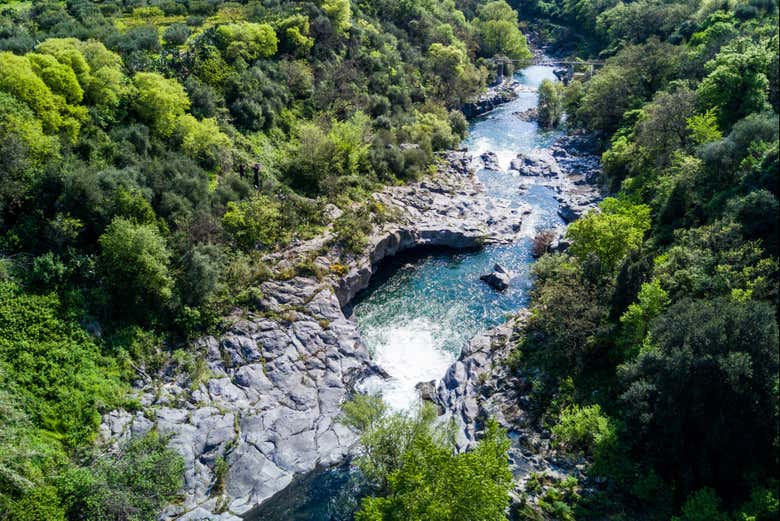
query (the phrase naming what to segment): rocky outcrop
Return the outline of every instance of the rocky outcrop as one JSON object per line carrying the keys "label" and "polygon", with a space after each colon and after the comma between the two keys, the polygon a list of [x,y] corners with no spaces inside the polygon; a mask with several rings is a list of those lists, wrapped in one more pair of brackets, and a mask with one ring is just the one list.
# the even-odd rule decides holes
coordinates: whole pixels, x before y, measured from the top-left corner
{"label": "rocky outcrop", "polygon": [[534,122],[538,121],[538,107],[532,107],[525,110],[521,111],[514,112],[513,114],[521,120],[529,122]]}
{"label": "rocky outcrop", "polygon": [[[373,196],[391,218],[372,233],[365,251],[356,255],[340,251],[329,232],[275,255],[265,258],[281,272],[296,265],[303,258],[313,258],[321,277],[305,276],[263,282],[257,310],[238,310],[228,318],[222,334],[203,338],[190,348],[208,366],[208,377],[194,386],[181,377],[163,374],[152,382],[139,382],[137,393],[142,407],[139,412],[115,411],[105,415],[101,431],[108,444],[154,429],[170,438],[170,443],[185,459],[185,502],[167,509],[163,518],[233,521],[287,486],[295,476],[342,460],[351,451],[357,437],[339,422],[340,406],[358,384],[368,377],[387,377],[371,360],[354,323],[346,318],[342,309],[369,281],[380,260],[403,250],[420,246],[477,247],[488,242],[509,241],[516,237],[524,210],[490,200],[470,170],[470,156],[459,151],[444,155],[438,173],[419,183],[387,189]],[[216,488],[215,463],[223,459],[228,465],[223,487]]]}
{"label": "rocky outcrop", "polygon": [[488,151],[480,155],[480,159],[482,160],[484,169],[492,171],[497,172],[502,170],[499,164],[497,155],[493,152]]}
{"label": "rocky outcrop", "polygon": [[596,146],[593,139],[580,136],[566,136],[560,137],[551,147],[544,149],[535,149],[525,154],[520,154],[511,162],[510,169],[518,175],[520,182],[520,189],[525,190],[531,184],[541,184],[552,188],[560,205],[558,214],[566,224],[571,223],[590,210],[596,210],[598,202],[603,198],[596,184],[600,171],[600,158],[595,154]]}
{"label": "rocky outcrop", "polygon": [[456,429],[456,445],[459,451],[472,448],[478,441],[486,421],[492,417],[508,432],[511,443],[509,451],[510,466],[516,482],[512,497],[519,504],[521,496],[525,495],[525,501],[534,502],[537,493],[526,489],[526,484],[533,473],[542,474],[553,480],[560,480],[570,475],[583,480],[584,461],[565,456],[557,451],[552,444],[550,433],[540,428],[529,412],[531,408],[531,375],[516,374],[510,367],[508,360],[519,339],[529,315],[526,310],[506,323],[474,338],[463,350],[457,361],[452,364],[436,389],[433,401],[444,412],[440,421],[453,421]]}
{"label": "rocky outcrop", "polygon": [[505,81],[495,86],[492,86],[475,101],[463,105],[462,111],[467,118],[473,118],[487,113],[493,110],[499,106],[516,98],[521,87],[518,81],[513,78],[507,78]]}

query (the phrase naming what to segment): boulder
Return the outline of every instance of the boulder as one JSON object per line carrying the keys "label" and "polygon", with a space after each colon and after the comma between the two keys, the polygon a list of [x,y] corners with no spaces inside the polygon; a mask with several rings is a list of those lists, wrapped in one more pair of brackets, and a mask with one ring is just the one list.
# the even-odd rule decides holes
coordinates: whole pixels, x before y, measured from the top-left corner
{"label": "boulder", "polygon": [[434,401],[434,397],[436,392],[436,380],[430,380],[432,381],[420,382],[415,386],[421,399],[425,401]]}
{"label": "boulder", "polygon": [[480,276],[480,279],[496,290],[501,291],[505,290],[509,287],[509,283],[511,278],[509,273],[504,268],[498,264],[496,264],[492,273]]}
{"label": "boulder", "polygon": [[493,152],[489,151],[481,154],[480,158],[483,162],[485,170],[496,171],[502,171],[498,163],[498,156]]}

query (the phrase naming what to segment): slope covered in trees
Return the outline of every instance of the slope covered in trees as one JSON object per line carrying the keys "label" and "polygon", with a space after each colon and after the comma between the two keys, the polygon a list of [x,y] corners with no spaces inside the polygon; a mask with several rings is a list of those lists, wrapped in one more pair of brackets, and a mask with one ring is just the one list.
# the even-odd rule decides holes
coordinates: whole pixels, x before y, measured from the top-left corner
{"label": "slope covered in trees", "polygon": [[414,181],[432,165],[435,151],[456,146],[467,127],[459,106],[482,89],[491,74],[482,62],[498,53],[520,60],[531,56],[513,10],[504,1],[480,2],[464,15],[451,0],[357,1],[342,0],[225,2],[216,0],[60,1],[0,1],[0,388],[0,518],[16,520],[99,519],[154,519],[161,506],[175,500],[181,483],[181,462],[158,437],[136,440],[110,458],[93,449],[101,414],[115,407],[135,408],[127,397],[132,381],[166,368],[189,373],[193,385],[208,374],[202,361],[186,349],[187,341],[217,326],[225,311],[257,302],[260,282],[270,275],[261,255],[318,232],[329,221],[324,207],[332,202],[347,212],[336,228],[349,245],[360,244],[361,212],[355,209],[376,186]]}
{"label": "slope covered in trees", "polygon": [[602,185],[615,195],[602,202],[600,210],[572,224],[567,233],[573,244],[566,253],[543,256],[536,266],[529,325],[513,359],[518,371],[545,370],[533,385],[541,425],[550,427],[562,448],[592,457],[591,475],[609,478],[595,493],[585,496],[574,511],[577,519],[670,519],[774,520],[778,512],[778,34],[776,2],[673,2],[567,1],[513,3],[543,18],[539,23],[561,48],[579,49],[577,55],[607,60],[592,78],[575,79],[564,92],[568,124],[598,134],[604,146]]}

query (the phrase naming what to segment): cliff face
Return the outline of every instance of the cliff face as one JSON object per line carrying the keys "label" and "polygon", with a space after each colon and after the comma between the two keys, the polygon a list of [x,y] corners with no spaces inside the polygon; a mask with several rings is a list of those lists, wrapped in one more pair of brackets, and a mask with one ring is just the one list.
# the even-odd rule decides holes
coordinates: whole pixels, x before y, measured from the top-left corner
{"label": "cliff face", "polygon": [[[292,266],[304,256],[324,251],[314,262],[325,277],[295,277],[289,280],[265,282],[262,286],[263,297],[257,309],[230,317],[231,325],[218,337],[205,337],[192,346],[207,362],[211,377],[194,391],[173,377],[163,375],[138,389],[142,412],[114,411],[104,417],[102,432],[110,443],[154,428],[171,438],[171,445],[185,457],[185,504],[171,507],[164,513],[168,518],[233,520],[288,485],[295,475],[338,462],[350,452],[356,440],[354,433],[339,423],[340,405],[358,384],[369,376],[385,376],[371,361],[354,323],[346,318],[342,309],[369,281],[380,260],[403,250],[420,246],[477,247],[487,242],[510,241],[518,234],[525,209],[504,207],[488,198],[470,168],[470,156],[456,151],[445,156],[436,175],[409,186],[389,188],[373,196],[394,216],[371,235],[367,248],[360,255],[347,255],[330,245],[330,232],[267,259],[279,267]],[[223,461],[228,465],[225,473],[216,470]]]}

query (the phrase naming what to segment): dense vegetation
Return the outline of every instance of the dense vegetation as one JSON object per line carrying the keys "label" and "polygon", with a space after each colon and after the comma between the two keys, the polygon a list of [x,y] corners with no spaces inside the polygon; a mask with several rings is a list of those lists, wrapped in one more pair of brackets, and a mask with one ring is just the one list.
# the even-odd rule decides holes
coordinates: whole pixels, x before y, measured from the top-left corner
{"label": "dense vegetation", "polygon": [[129,384],[172,365],[189,371],[193,382],[207,375],[201,358],[187,347],[187,340],[217,326],[228,309],[257,303],[260,282],[272,273],[260,260],[265,253],[312,235],[329,223],[325,206],[334,203],[347,213],[334,225],[348,249],[360,247],[367,211],[360,206],[374,187],[416,179],[433,165],[436,151],[455,146],[466,132],[461,103],[480,92],[491,75],[483,60],[499,55],[522,60],[530,55],[513,10],[502,0],[471,5],[464,15],[451,0],[359,1],[340,0],[223,2],[218,0],[0,1],[0,389],[0,518],[15,520],[155,519],[158,508],[177,497],[182,464],[159,437],[132,441],[108,460],[94,447],[101,414],[119,405],[133,411]]}
{"label": "dense vegetation", "polygon": [[[580,48],[579,55],[607,60],[592,78],[576,77],[563,94],[569,124],[599,135],[604,145],[602,185],[615,195],[602,202],[600,212],[590,214],[568,227],[572,245],[565,253],[544,256],[534,267],[531,315],[525,335],[512,360],[518,372],[536,374],[533,390],[540,425],[550,427],[560,448],[592,458],[591,476],[609,478],[594,493],[583,496],[572,513],[578,519],[668,519],[769,520],[778,516],[778,35],[776,2],[555,1],[514,4],[546,18],[543,25],[562,48]],[[540,114],[549,114],[553,91],[540,96]],[[576,29],[576,34],[554,29],[563,25]]]}
{"label": "dense vegetation", "polygon": [[[154,520],[160,508],[178,497],[183,463],[155,432],[109,451],[94,446],[101,413],[118,406],[135,409],[128,391],[132,380],[178,364],[196,381],[205,371],[186,341],[216,326],[230,307],[255,305],[261,281],[274,273],[261,260],[263,254],[314,234],[329,223],[328,203],[347,212],[333,226],[346,248],[359,248],[369,210],[361,204],[375,187],[418,179],[435,162],[435,152],[457,145],[467,127],[459,108],[492,78],[485,60],[498,56],[522,60],[530,56],[514,10],[504,1],[346,0],[224,2],[216,0],[33,1],[0,3],[0,515],[11,520]],[[778,417],[778,5],[772,0],[729,1],[515,0],[512,5],[561,48],[607,61],[592,78],[580,77],[564,90],[549,82],[540,89],[542,125],[566,124],[596,133],[604,145],[602,183],[614,196],[568,230],[573,243],[565,254],[546,255],[536,264],[531,320],[513,359],[517,372],[532,374],[537,417],[562,450],[586,455],[599,488],[580,497],[572,482],[547,515],[568,519],[761,520],[777,517]],[[362,403],[347,410],[368,451],[360,467],[375,487],[357,516],[361,519],[501,519],[507,499],[506,437],[491,424],[477,450],[459,456],[424,408],[417,417],[387,415],[378,404]]]}
{"label": "dense vegetation", "polygon": [[509,439],[493,420],[487,424],[482,438],[473,450],[455,454],[452,431],[446,425],[436,424],[436,411],[432,405],[427,404],[414,413],[389,413],[381,397],[360,395],[344,405],[344,423],[352,427],[361,434],[363,454],[357,461],[362,477],[370,489],[355,517],[356,521],[434,521],[463,520],[502,521],[509,503],[509,492],[512,487],[512,476],[507,457]]}

